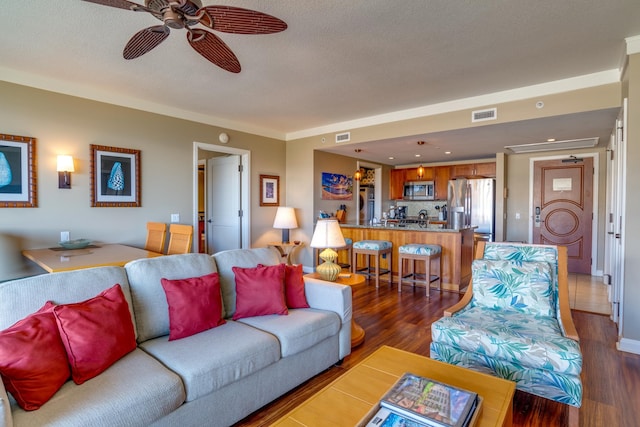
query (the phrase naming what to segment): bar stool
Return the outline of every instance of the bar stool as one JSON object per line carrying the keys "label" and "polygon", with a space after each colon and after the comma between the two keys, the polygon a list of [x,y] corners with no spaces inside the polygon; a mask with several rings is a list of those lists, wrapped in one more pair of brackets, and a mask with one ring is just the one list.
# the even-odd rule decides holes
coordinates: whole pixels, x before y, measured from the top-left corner
{"label": "bar stool", "polygon": [[[351,264],[350,263],[352,256],[352,248],[353,242],[351,238],[344,238],[346,245],[339,248],[334,248],[338,252],[343,250],[347,250],[347,259],[349,262],[345,263],[335,262],[339,265],[344,269],[350,269]],[[321,260],[319,256],[320,250],[314,247],[314,254],[316,262],[316,266],[320,264]]]}
{"label": "bar stool", "polygon": [[[353,243],[352,250],[352,260],[351,269],[353,273],[360,273],[370,278],[375,277],[376,289],[379,285],[380,276],[388,273],[388,283],[393,284],[392,269],[392,242],[383,240],[362,240]],[[358,254],[365,255],[366,261],[366,266],[359,268],[357,265],[357,258]],[[388,269],[380,269],[380,257],[385,258],[388,254]],[[375,267],[372,269],[370,265],[370,257],[375,256]]]}
{"label": "bar stool", "polygon": [[[406,244],[399,247],[398,251],[399,257],[398,263],[399,269],[398,292],[401,292],[401,287],[403,283],[410,283],[415,288],[416,283],[425,285],[426,289],[426,296],[430,299],[430,283],[438,281],[438,290],[442,291],[442,283],[441,279],[442,269],[442,261],[441,254],[442,250],[440,245],[420,244]],[[423,261],[425,264],[425,278],[421,280],[415,272],[416,261]],[[431,261],[437,261],[436,265],[438,268],[437,274],[431,275]],[[410,266],[408,274],[403,273],[403,263],[406,259]]]}

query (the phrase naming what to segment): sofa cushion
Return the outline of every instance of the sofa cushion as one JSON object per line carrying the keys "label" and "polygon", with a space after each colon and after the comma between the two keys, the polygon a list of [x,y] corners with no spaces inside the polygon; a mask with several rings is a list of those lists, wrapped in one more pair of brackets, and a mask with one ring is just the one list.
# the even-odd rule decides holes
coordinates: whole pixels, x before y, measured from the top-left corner
{"label": "sofa cushion", "polygon": [[0,332],[0,373],[6,388],[16,400],[20,407],[26,410],[36,410],[51,398],[69,378],[71,374],[66,352],[58,331],[58,327],[53,312],[53,304],[47,303],[40,310]]}
{"label": "sofa cushion", "polygon": [[555,308],[553,304],[553,277],[554,273],[551,266],[548,262],[523,262],[500,260],[489,260],[479,259],[473,261],[472,267],[473,289],[473,304],[478,306],[489,307],[541,316],[555,316]]}
{"label": "sofa cushion", "polygon": [[268,265],[276,265],[280,263],[280,257],[276,250],[268,248],[255,248],[253,249],[242,249],[222,251],[211,256],[215,259],[216,268],[220,275],[220,279],[221,289],[226,318],[231,318],[235,312],[236,303],[235,288],[235,277],[233,271],[233,267],[241,267],[245,268],[254,267],[259,264]]}
{"label": "sofa cushion", "polygon": [[[285,267],[285,279],[284,283],[285,291],[285,300],[288,308],[309,308],[305,293],[304,273],[302,264],[292,265],[283,264]],[[258,266],[262,266],[262,264],[258,264]]]}
{"label": "sofa cushion", "polygon": [[499,360],[504,360],[525,367],[553,371],[570,375],[579,375],[582,367],[582,357],[578,343],[571,339],[563,337],[557,320],[552,317],[527,315],[513,311],[498,310],[486,307],[473,307],[464,310],[451,317],[444,317],[433,323],[431,327],[433,341],[470,352],[481,354]]}
{"label": "sofa cushion", "polygon": [[272,335],[235,321],[229,321],[223,325],[180,340],[168,341],[168,337],[161,337],[139,344],[142,348],[182,378],[186,391],[186,401],[192,401],[252,374],[280,359],[280,347],[277,339]]}
{"label": "sofa cushion", "polygon": [[129,279],[138,335],[138,342],[170,334],[168,305],[165,293],[161,285],[161,279],[166,278],[170,280],[197,277],[216,272],[215,264],[210,255],[191,253],[189,254],[171,255],[137,260],[129,262],[125,267]]}
{"label": "sofa cushion", "polygon": [[221,325],[226,322],[222,317],[222,305],[218,273],[212,273],[207,275],[193,278],[172,280],[161,278],[161,284],[165,291],[169,309],[170,330],[169,340],[180,339]]}
{"label": "sofa cushion", "polygon": [[336,313],[322,310],[310,309],[292,309],[286,317],[277,315],[253,317],[240,320],[241,322],[272,334],[276,336],[280,342],[282,357],[287,357],[301,352],[312,347],[325,339],[338,333],[341,325],[340,318]]}
{"label": "sofa cushion", "polygon": [[82,427],[89,426],[124,426],[139,427],[148,426],[175,410],[184,402],[185,392],[180,378],[148,354],[138,348],[118,361],[100,375],[78,386],[72,381],[67,381],[54,397],[38,410],[27,412],[13,406],[14,426]]}
{"label": "sofa cushion", "polygon": [[236,285],[236,310],[233,316],[233,320],[249,317],[274,314],[282,315],[286,315],[288,311],[285,300],[284,286],[285,270],[285,264],[279,264],[271,266],[259,266],[252,268],[233,267],[232,270],[234,272]]}
{"label": "sofa cushion", "polygon": [[136,348],[136,341],[128,305],[118,283],[95,297],[82,302],[59,305],[54,308],[53,312],[56,318],[61,338],[66,350],[71,368],[72,378],[76,384],[80,384],[100,374],[119,359]]}

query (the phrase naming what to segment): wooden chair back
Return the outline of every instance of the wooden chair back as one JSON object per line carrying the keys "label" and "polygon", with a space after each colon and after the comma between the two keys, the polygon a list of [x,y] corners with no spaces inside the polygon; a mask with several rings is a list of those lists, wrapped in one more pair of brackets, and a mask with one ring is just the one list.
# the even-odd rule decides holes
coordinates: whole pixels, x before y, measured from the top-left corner
{"label": "wooden chair back", "polygon": [[175,224],[171,224],[169,228],[170,237],[167,251],[167,255],[178,254],[185,254],[191,252],[193,233],[193,226],[189,225]]}
{"label": "wooden chair back", "polygon": [[166,223],[151,222],[147,222],[147,236],[145,246],[145,250],[146,250],[158,253],[164,253],[164,249],[166,237]]}

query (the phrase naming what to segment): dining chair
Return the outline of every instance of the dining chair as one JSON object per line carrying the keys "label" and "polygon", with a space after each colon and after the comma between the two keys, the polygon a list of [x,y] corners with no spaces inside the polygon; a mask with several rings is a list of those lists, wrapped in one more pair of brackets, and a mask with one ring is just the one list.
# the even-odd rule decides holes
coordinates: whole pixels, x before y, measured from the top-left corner
{"label": "dining chair", "polygon": [[147,230],[147,236],[145,246],[146,250],[158,253],[164,253],[164,249],[166,237],[166,223],[151,222],[147,222],[146,226]]}
{"label": "dining chair", "polygon": [[193,226],[189,225],[171,224],[169,228],[169,235],[170,233],[169,243],[167,251],[167,255],[176,254],[183,254],[191,252],[193,230]]}

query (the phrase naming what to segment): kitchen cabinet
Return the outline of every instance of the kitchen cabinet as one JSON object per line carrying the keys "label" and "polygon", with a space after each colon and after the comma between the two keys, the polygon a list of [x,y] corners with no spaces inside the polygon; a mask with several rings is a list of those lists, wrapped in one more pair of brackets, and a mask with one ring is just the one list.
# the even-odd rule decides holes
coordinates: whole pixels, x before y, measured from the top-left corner
{"label": "kitchen cabinet", "polygon": [[398,200],[403,198],[403,188],[405,180],[406,174],[406,169],[392,169],[390,172],[390,183],[389,198],[392,200]]}
{"label": "kitchen cabinet", "polygon": [[496,166],[495,162],[482,162],[484,163],[460,164],[451,166],[451,178],[468,178],[479,177],[477,178],[486,177],[496,177]]}
{"label": "kitchen cabinet", "polygon": [[450,166],[439,166],[434,168],[435,194],[435,200],[448,200],[448,182],[450,178]]}

